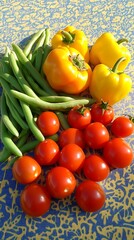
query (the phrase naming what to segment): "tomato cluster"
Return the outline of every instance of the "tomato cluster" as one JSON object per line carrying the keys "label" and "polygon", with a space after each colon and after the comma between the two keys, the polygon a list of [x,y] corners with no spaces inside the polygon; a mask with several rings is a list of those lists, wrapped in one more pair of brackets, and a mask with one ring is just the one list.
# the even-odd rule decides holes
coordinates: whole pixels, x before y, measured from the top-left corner
{"label": "tomato cluster", "polygon": [[[34,157],[26,156],[26,155],[18,159],[14,164],[12,169],[14,178],[20,183],[24,184],[28,184],[21,193],[21,198],[20,198],[22,210],[27,214],[34,217],[40,216],[46,213],[50,209],[51,203],[51,198],[62,199],[69,196],[73,193],[78,206],[84,211],[93,212],[97,211],[103,207],[106,197],[104,190],[98,182],[105,180],[109,175],[112,168],[123,168],[128,166],[132,163],[133,157],[132,149],[124,139],[133,133],[134,129],[133,122],[126,116],[122,116],[114,118],[114,111],[112,107],[105,103],[100,103],[94,103],[91,107],[91,109],[83,107],[76,107],[70,110],[67,114],[67,119],[70,126],[68,129],[59,131],[60,127],[60,123],[55,113],[49,112],[45,112],[40,115],[37,120],[38,126],[46,137],[46,139],[38,144],[34,150]],[[38,183],[41,173],[42,168],[44,168],[49,165],[49,170],[45,176],[45,187]],[[59,137],[58,142],[48,138],[49,135],[57,133],[58,131]],[[82,182],[78,181],[77,176],[82,173],[84,177]]]}

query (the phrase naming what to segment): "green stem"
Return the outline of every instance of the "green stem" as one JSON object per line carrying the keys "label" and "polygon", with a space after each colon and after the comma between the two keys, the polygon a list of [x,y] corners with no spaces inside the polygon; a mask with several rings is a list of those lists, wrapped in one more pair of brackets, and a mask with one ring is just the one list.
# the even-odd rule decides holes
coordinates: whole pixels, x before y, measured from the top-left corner
{"label": "green stem", "polygon": [[125,60],[127,58],[123,57],[120,57],[122,58],[119,58],[115,64],[112,69],[112,72],[115,72],[116,74],[119,64]]}
{"label": "green stem", "polygon": [[124,43],[122,42],[127,42],[129,41],[125,38],[121,38],[123,39],[120,39],[116,42],[119,44]]}
{"label": "green stem", "polygon": [[63,42],[67,43],[68,44],[75,42],[74,41],[75,34],[71,34],[71,33],[63,30],[61,33],[62,33],[63,38]]}

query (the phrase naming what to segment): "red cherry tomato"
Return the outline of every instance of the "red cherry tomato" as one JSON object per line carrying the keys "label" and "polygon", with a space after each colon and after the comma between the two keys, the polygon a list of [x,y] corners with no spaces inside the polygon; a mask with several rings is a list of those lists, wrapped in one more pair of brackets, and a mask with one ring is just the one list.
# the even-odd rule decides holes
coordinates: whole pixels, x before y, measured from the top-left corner
{"label": "red cherry tomato", "polygon": [[94,181],[98,182],[103,180],[107,178],[110,172],[110,169],[106,162],[104,161],[102,157],[101,157],[96,154],[93,154],[87,157],[86,158],[84,162],[83,167],[84,174],[86,177],[87,178],[93,181]]}
{"label": "red cherry tomato", "polygon": [[57,167],[52,168],[47,175],[46,180],[46,186],[49,192],[52,197],[57,198],[59,199],[64,198],[70,195],[71,195],[75,188],[76,184],[76,180],[72,172],[70,171],[66,168],[61,166],[57,166]]}
{"label": "red cherry tomato", "polygon": [[102,101],[101,103],[99,102],[100,103],[96,103],[92,105],[90,113],[91,113],[91,118],[93,122],[100,122],[104,125],[106,126],[107,125],[113,120],[114,116],[114,111],[112,106],[111,106],[107,103]]}
{"label": "red cherry tomato", "polygon": [[60,123],[58,118],[56,114],[55,113],[50,111],[45,111],[47,112],[43,112],[38,116],[37,121],[37,125],[38,127],[45,136],[49,136],[54,134],[58,132],[60,127]]}
{"label": "red cherry tomato", "polygon": [[103,148],[105,144],[109,139],[109,133],[107,129],[102,123],[98,122],[94,122],[94,123],[89,124],[84,131],[85,140],[88,146],[93,149],[98,149]]}
{"label": "red cherry tomato", "polygon": [[124,116],[119,116],[121,117],[118,117],[115,119],[114,120],[111,124],[111,132],[112,132],[114,136],[123,138],[131,135],[134,131],[134,124],[129,118]]}
{"label": "red cherry tomato", "polygon": [[26,184],[30,183],[37,179],[41,173],[41,168],[37,161],[33,158],[25,155],[17,159],[12,168],[12,172],[14,177],[19,183]]}
{"label": "red cherry tomato", "polygon": [[62,131],[59,136],[59,140],[58,142],[60,147],[62,148],[66,145],[70,143],[74,143],[78,145],[83,149],[85,146],[85,142],[83,132],[81,130],[74,128],[69,128],[67,129]]}
{"label": "red cherry tomato", "polygon": [[82,107],[75,107],[71,109],[68,114],[68,117],[67,117],[69,125],[73,128],[82,129],[84,129],[91,121],[91,117],[90,110],[88,108]]}
{"label": "red cherry tomato", "polygon": [[59,147],[57,143],[51,139],[47,139],[43,141],[38,144],[34,150],[34,156],[37,162],[41,165],[50,165],[54,164],[58,160],[60,152]]}
{"label": "red cherry tomato", "polygon": [[71,171],[73,172],[78,170],[81,166],[83,163],[85,159],[85,154],[82,149],[78,145],[74,144],[68,144],[66,145],[65,145],[62,149],[60,153],[59,164],[61,166],[65,167]]}
{"label": "red cherry tomato", "polygon": [[45,187],[38,184],[33,183],[31,184],[26,186],[24,190],[22,192],[20,198],[21,207],[24,212],[28,215],[33,217],[37,217],[41,216],[47,212],[50,208],[51,202],[51,198]]}
{"label": "red cherry tomato", "polygon": [[97,183],[89,180],[86,180],[79,184],[77,188],[76,187],[76,191],[75,195],[76,201],[79,207],[83,210],[89,212],[94,212],[99,210],[103,207],[106,198],[105,193],[101,186]]}
{"label": "red cherry tomato", "polygon": [[119,138],[114,138],[105,144],[103,151],[103,156],[106,162],[111,166],[115,168],[124,168],[128,166],[132,163],[133,157],[133,153],[131,148],[123,139]]}

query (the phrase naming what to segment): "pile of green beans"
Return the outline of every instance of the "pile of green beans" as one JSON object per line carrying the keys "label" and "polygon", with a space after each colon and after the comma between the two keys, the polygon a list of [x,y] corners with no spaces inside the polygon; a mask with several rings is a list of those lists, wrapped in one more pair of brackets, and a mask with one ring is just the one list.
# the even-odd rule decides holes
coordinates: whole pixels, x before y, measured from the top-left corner
{"label": "pile of green beans", "polygon": [[[48,29],[43,29],[35,33],[30,39],[23,49],[13,43],[11,51],[7,46],[4,56],[0,62],[0,83],[2,88],[2,92],[0,101],[1,117],[1,121],[0,138],[3,145],[3,149],[0,153],[0,162],[7,161],[10,157],[10,167],[17,158],[30,151],[32,151],[37,144],[45,139],[45,137],[36,125],[37,116],[43,111],[50,110],[54,111],[57,115],[63,129],[70,128],[65,117],[64,112],[67,112],[71,108],[77,105],[83,105],[92,104],[95,100],[79,97],[58,95],[49,85],[42,71],[42,65],[51,50],[51,46],[49,46],[50,30]],[[58,134],[49,137],[58,142]]]}

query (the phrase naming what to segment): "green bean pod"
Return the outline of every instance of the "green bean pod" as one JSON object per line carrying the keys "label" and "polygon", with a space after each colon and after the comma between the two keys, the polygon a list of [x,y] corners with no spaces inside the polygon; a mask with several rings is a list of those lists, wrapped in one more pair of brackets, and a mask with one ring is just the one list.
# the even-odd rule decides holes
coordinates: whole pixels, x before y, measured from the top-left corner
{"label": "green bean pod", "polygon": [[15,108],[20,115],[20,116],[24,116],[22,111],[21,110],[19,103],[16,98],[14,98],[13,94],[12,96],[10,85],[1,77],[0,76],[0,81],[2,86],[4,90],[8,96],[10,100],[13,104]]}
{"label": "green bean pod", "polygon": [[24,51],[25,56],[28,56],[31,51],[33,46],[38,39],[41,35],[43,33],[44,29],[42,30],[40,30],[35,33],[31,38],[27,44],[24,48],[23,53]]}
{"label": "green bean pod", "polygon": [[18,82],[16,78],[8,73],[2,73],[4,74],[0,74],[0,78],[1,77],[5,80],[10,84],[11,84],[11,86],[15,89],[19,91],[22,91],[22,88],[21,88],[19,83]]}
{"label": "green bean pod", "polygon": [[61,125],[63,129],[67,129],[70,128],[70,127],[67,120],[65,116],[62,112],[58,111],[55,111],[56,115],[57,115]]}
{"label": "green bean pod", "polygon": [[28,71],[35,80],[45,91],[51,95],[57,95],[55,91],[53,90],[52,89],[48,83],[41,75],[32,64],[25,55],[20,47],[15,44],[12,44],[13,49],[17,56],[20,61]]}
{"label": "green bean pod", "polygon": [[34,120],[31,110],[27,104],[21,101],[21,105],[26,119],[27,123],[29,127],[29,128],[37,140],[42,141],[44,140],[44,137],[40,130],[38,128],[35,122],[34,121]]}
{"label": "green bean pod", "polygon": [[17,91],[13,90],[11,90],[11,91],[14,96],[15,97],[22,101],[23,101],[28,104],[34,107],[40,108],[46,110],[54,110],[59,111],[66,110],[75,106],[79,105],[83,105],[92,104],[92,102],[94,102],[92,98],[86,98],[78,99],[66,102],[54,103],[50,103],[42,100],[27,96],[27,95]]}
{"label": "green bean pod", "polygon": [[8,133],[7,129],[3,121],[1,121],[1,140],[5,147],[11,151],[11,153],[15,155],[16,156],[22,156],[22,152],[20,150],[12,140],[9,134]]}
{"label": "green bean pod", "polygon": [[[22,117],[21,119],[21,117],[16,110],[10,101],[10,100],[6,94],[6,102],[13,117],[16,121],[21,127],[23,129],[28,129],[28,125],[26,123],[23,119]],[[22,109],[21,107],[21,110],[23,113]]]}
{"label": "green bean pod", "polygon": [[38,99],[38,97],[35,93],[31,88],[26,80],[23,75],[20,69],[17,64],[17,62],[13,53],[11,51],[11,55],[10,53],[9,58],[12,69],[14,73],[14,74],[18,80],[19,83],[24,92],[28,95],[33,97],[37,97]]}
{"label": "green bean pod", "polygon": [[4,93],[2,93],[1,102],[1,111],[2,119],[4,123],[7,128],[14,136],[18,137],[19,135],[19,133],[15,126],[13,124],[9,117],[8,111],[7,107],[6,100]]}

